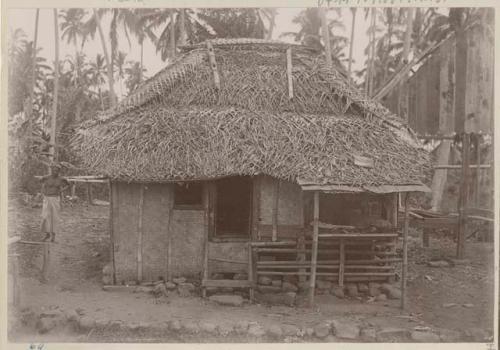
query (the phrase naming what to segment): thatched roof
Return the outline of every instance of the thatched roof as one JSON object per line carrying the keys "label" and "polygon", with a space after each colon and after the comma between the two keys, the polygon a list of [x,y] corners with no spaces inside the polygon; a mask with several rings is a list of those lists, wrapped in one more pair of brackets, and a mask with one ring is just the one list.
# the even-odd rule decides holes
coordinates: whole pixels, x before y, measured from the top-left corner
{"label": "thatched roof", "polygon": [[[336,68],[328,69],[320,55],[305,47],[255,39],[212,40],[220,83],[218,90],[214,81],[214,73],[209,63],[206,43],[190,47],[170,65],[142,85],[115,108],[82,125],[73,143],[85,166],[93,172],[103,174],[114,179],[144,182],[161,182],[216,178],[225,176],[266,174],[279,178],[295,181],[299,178],[314,182],[358,185],[381,184],[418,184],[428,163],[428,156],[404,122],[390,113],[380,104],[365,98],[362,94],[350,87],[342,71]],[[286,50],[292,46],[293,98],[289,98],[288,88]],[[357,157],[367,157],[373,165],[365,166],[354,162]]]}

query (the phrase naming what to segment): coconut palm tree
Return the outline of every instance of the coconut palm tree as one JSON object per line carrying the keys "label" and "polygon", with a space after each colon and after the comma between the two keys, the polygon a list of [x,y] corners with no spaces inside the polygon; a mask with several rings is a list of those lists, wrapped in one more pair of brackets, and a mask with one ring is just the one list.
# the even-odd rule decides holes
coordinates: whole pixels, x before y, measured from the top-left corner
{"label": "coconut palm tree", "polygon": [[125,84],[129,94],[137,88],[140,84],[145,74],[146,70],[141,67],[140,62],[130,61],[129,60],[128,65],[125,69],[125,77],[126,75]]}
{"label": "coconut palm tree", "polygon": [[55,51],[55,62],[54,66],[55,68],[54,92],[52,112],[50,136],[50,140],[51,146],[49,151],[51,160],[55,160],[56,156],[55,154],[56,136],[56,129],[57,111],[58,103],[59,81],[59,74],[60,70],[59,59],[59,35],[58,14],[57,9],[53,9],[54,21],[54,29]]}
{"label": "coconut palm tree", "polygon": [[84,26],[83,19],[85,15],[85,10],[79,8],[62,9],[60,15],[61,21],[61,28],[62,32],[61,39],[66,41],[69,44],[73,44],[75,48],[75,57],[77,56],[78,50],[78,41],[81,40],[83,46],[83,39],[85,35],[85,30]]}
{"label": "coconut palm tree", "polygon": [[[293,37],[295,41],[300,42],[304,45],[312,47],[320,51],[325,51],[326,42],[322,40],[321,27],[322,29],[321,12],[319,8],[307,8],[299,13],[292,21],[293,23],[301,25],[298,32],[286,32],[280,35],[283,37]],[[327,21],[328,27],[328,33],[331,56],[338,66],[341,66],[341,62],[346,60],[345,56],[343,52],[348,40],[346,37],[336,34],[335,31],[344,29],[344,25],[338,18],[334,19],[329,18]],[[328,9],[336,12],[337,16],[341,17],[341,11],[339,7],[334,9]]]}
{"label": "coconut palm tree", "polygon": [[97,91],[98,96],[101,104],[102,111],[105,107],[103,99],[101,86],[106,82],[105,78],[107,74],[107,68],[105,63],[105,59],[102,54],[97,54],[95,59],[96,60],[90,63],[90,70],[89,75],[91,84]]}

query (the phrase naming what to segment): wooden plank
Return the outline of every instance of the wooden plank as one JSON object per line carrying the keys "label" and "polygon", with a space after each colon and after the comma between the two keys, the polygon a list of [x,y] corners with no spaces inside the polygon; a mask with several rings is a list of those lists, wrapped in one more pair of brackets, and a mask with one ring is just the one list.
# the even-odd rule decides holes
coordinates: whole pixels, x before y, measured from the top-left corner
{"label": "wooden plank", "polygon": [[254,285],[250,284],[248,280],[215,280],[203,279],[202,282],[202,286],[206,288],[209,287],[233,288],[248,288],[253,286]]}
{"label": "wooden plank", "polygon": [[13,298],[13,305],[18,308],[21,304],[21,290],[19,280],[19,255],[12,257],[12,276]]}
{"label": "wooden plank", "polygon": [[[345,262],[345,266],[356,264],[373,264],[386,263],[401,262],[403,259],[347,259]],[[257,266],[264,265],[278,265],[295,264],[300,265],[298,264],[311,265],[307,262],[303,262],[292,260],[282,260],[280,261],[261,261],[257,262]],[[318,263],[329,264],[327,263],[334,264],[339,264],[341,260],[326,260],[318,259]]]}
{"label": "wooden plank", "polygon": [[137,231],[138,229],[137,254],[137,279],[139,282],[142,281],[143,275],[143,260],[142,256],[143,252],[143,220],[144,198],[144,185],[140,184],[139,202],[138,209],[138,224]]}
{"label": "wooden plank", "polygon": [[[343,278],[344,273],[348,273],[344,270],[349,270],[353,269],[360,270],[358,269],[371,270],[392,270],[396,267],[392,266],[383,266],[361,265],[346,265],[342,266],[339,264],[326,264],[318,263],[316,266],[317,269],[339,269],[339,284],[341,276]],[[259,265],[257,270],[260,271],[271,269],[279,270],[286,269],[295,269],[304,268],[304,264],[291,264],[287,265]],[[305,267],[307,269],[311,269],[310,265]],[[344,281],[342,279],[342,287]]]}
{"label": "wooden plank", "polygon": [[289,99],[293,99],[294,94],[293,91],[293,84],[292,65],[292,48],[290,47],[286,50],[287,64],[287,70],[288,90],[288,95]]}
{"label": "wooden plank", "polygon": [[276,242],[250,242],[251,246],[254,247],[270,247],[289,246],[296,246],[296,241],[280,241]]}
{"label": "wooden plank", "polygon": [[344,278],[345,258],[345,246],[344,241],[342,238],[340,241],[339,260],[339,278],[338,282],[340,287],[343,287],[344,285]]}
{"label": "wooden plank", "polygon": [[87,200],[89,205],[92,205],[93,203],[92,192],[91,183],[87,183]]}
{"label": "wooden plank", "polygon": [[316,268],[318,252],[318,247],[319,225],[319,192],[315,190],[314,194],[313,205],[313,218],[314,222],[313,229],[313,235],[311,259],[311,275],[309,283],[310,284],[309,293],[309,304],[311,308],[314,303],[314,299],[316,276]]}
{"label": "wooden plank", "polygon": [[404,202],[404,219],[403,242],[403,258],[402,267],[401,290],[402,293],[401,298],[401,309],[405,309],[406,295],[407,270],[408,266],[407,267],[408,261],[408,244],[409,218],[409,198],[410,194],[406,192]]}
{"label": "wooden plank", "polygon": [[[345,278],[356,276],[377,277],[387,277],[394,276],[394,272],[345,272]],[[257,275],[275,275],[279,276],[294,275],[313,275],[308,272],[295,272],[273,271],[257,271]],[[338,277],[338,273],[332,272],[316,272],[315,275],[320,276],[329,276]]]}
{"label": "wooden plank", "polygon": [[461,177],[458,212],[459,211],[458,225],[457,248],[457,259],[463,259],[465,254],[465,244],[467,225],[467,206],[469,190],[469,171],[470,149],[470,134],[464,133],[462,140],[462,163],[463,167]]}
{"label": "wooden plank", "polygon": [[336,234],[323,233],[319,234],[320,239],[321,238],[333,238],[342,239],[346,238],[351,239],[370,239],[389,238],[393,238],[399,236],[395,233],[370,233],[364,234],[360,233],[340,234]]}
{"label": "wooden plank", "polygon": [[209,257],[208,261],[214,261],[227,263],[234,264],[238,264],[247,265],[248,261],[234,260],[230,259],[216,258],[211,258]]}

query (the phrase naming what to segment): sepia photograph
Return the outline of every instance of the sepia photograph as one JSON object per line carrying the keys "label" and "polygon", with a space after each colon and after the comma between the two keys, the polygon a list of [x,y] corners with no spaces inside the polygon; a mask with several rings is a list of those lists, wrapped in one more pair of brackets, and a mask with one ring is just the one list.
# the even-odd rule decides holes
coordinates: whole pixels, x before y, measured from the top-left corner
{"label": "sepia photograph", "polygon": [[335,1],[313,2],[307,7],[196,7],[6,8],[3,75],[7,82],[4,113],[8,150],[8,189],[5,206],[7,226],[7,341],[41,350],[48,343],[486,343],[484,349],[496,349],[495,245],[494,154],[495,9],[491,7],[340,7]]}

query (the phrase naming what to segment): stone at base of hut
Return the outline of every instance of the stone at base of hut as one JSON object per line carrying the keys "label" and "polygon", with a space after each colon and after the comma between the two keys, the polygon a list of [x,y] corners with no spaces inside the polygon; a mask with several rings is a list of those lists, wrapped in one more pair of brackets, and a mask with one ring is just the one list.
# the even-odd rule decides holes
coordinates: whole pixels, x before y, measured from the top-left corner
{"label": "stone at base of hut", "polygon": [[361,293],[368,293],[369,291],[369,289],[368,284],[364,283],[358,283],[358,291]]}
{"label": "stone at base of hut", "polygon": [[375,328],[364,328],[360,330],[360,335],[361,339],[368,342],[372,342],[376,340],[376,337],[377,333]]}
{"label": "stone at base of hut", "polygon": [[88,316],[84,316],[80,318],[78,322],[80,329],[84,330],[88,330],[94,327],[95,327],[95,320],[92,318]]}
{"label": "stone at base of hut", "polygon": [[237,295],[213,295],[209,297],[209,301],[210,300],[217,303],[221,305],[232,306],[242,306],[244,302],[244,300],[241,296]]}
{"label": "stone at base of hut", "polygon": [[181,297],[187,297],[191,296],[195,289],[195,287],[193,284],[189,283],[180,283],[178,286],[178,292]]}
{"label": "stone at base of hut", "polygon": [[345,298],[344,290],[345,289],[339,286],[333,286],[331,290],[330,289],[330,293],[338,298],[342,298],[341,299]]}
{"label": "stone at base of hut", "polygon": [[108,275],[103,275],[102,280],[103,285],[111,285],[113,282],[112,276]]}
{"label": "stone at base of hut", "polygon": [[147,286],[137,286],[134,290],[133,292],[136,293],[151,293],[153,291],[153,287]]}
{"label": "stone at base of hut", "polygon": [[296,292],[298,291],[298,287],[294,284],[290,282],[286,281],[285,280],[282,284],[282,290],[285,292]]}
{"label": "stone at base of hut", "polygon": [[263,327],[256,323],[251,323],[248,329],[248,333],[250,336],[259,337],[264,336],[266,332],[265,331],[263,328]]}
{"label": "stone at base of hut", "polygon": [[243,273],[238,273],[233,276],[233,280],[248,280],[248,275]]}
{"label": "stone at base of hut", "polygon": [[409,331],[407,329],[397,328],[385,328],[387,329],[383,329],[377,333],[377,341],[382,342],[395,342],[408,340],[407,339],[409,335]]}
{"label": "stone at base of hut", "polygon": [[162,295],[167,296],[168,294],[167,289],[165,285],[166,284],[160,283],[162,284],[157,284],[153,289],[153,294],[158,295]]}
{"label": "stone at base of hut", "polygon": [[379,293],[379,295],[377,295],[376,300],[379,301],[387,301],[387,297],[386,294]]}
{"label": "stone at base of hut", "polygon": [[341,321],[334,320],[331,324],[332,328],[332,332],[337,338],[348,339],[356,339],[359,337],[360,331],[359,327],[354,323],[345,320]]}
{"label": "stone at base of hut", "polygon": [[325,290],[329,290],[332,286],[332,282],[324,280],[317,280],[316,283],[316,288]]}
{"label": "stone at base of hut", "polygon": [[279,338],[283,336],[283,332],[280,326],[275,324],[272,324],[268,329],[268,335],[274,338]]}
{"label": "stone at base of hut", "polygon": [[271,285],[272,281],[272,279],[266,276],[260,276],[258,279],[258,284],[261,285],[267,285],[265,286]]}
{"label": "stone at base of hut", "polygon": [[401,299],[401,290],[389,284],[384,283],[384,284],[381,285],[380,289],[386,294],[389,299]]}
{"label": "stone at base of hut", "polygon": [[358,289],[356,284],[354,283],[347,283],[345,286],[347,291],[347,295],[351,297],[357,297],[358,295]]}
{"label": "stone at base of hut", "polygon": [[460,341],[462,337],[462,333],[458,331],[452,330],[441,330],[440,333],[440,340],[443,342],[458,342]]}
{"label": "stone at base of hut", "polygon": [[182,277],[177,277],[179,278],[173,278],[173,280],[172,281],[177,284],[179,285],[180,284],[186,283],[187,279],[186,281],[186,278]]}
{"label": "stone at base of hut", "polygon": [[440,341],[440,337],[436,334],[432,332],[428,331],[414,331],[412,332],[411,333],[411,339],[414,341],[428,343],[435,343]]}
{"label": "stone at base of hut", "polygon": [[325,324],[319,324],[314,327],[314,335],[317,337],[322,339],[328,337],[326,336],[330,335],[330,329],[329,325]]}
{"label": "stone at base of hut", "polygon": [[298,336],[301,331],[300,332],[300,328],[294,325],[288,324],[283,324],[281,328],[282,328],[283,334],[286,336]]}
{"label": "stone at base of hut", "polygon": [[175,283],[171,282],[167,282],[166,281],[165,286],[167,290],[172,290],[176,289],[177,285]]}
{"label": "stone at base of hut", "polygon": [[271,284],[274,288],[275,287],[281,288],[282,284],[282,281],[280,280],[273,280]]}

